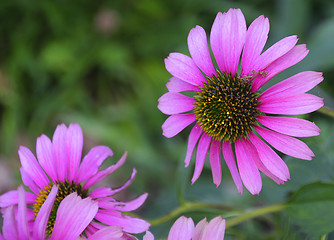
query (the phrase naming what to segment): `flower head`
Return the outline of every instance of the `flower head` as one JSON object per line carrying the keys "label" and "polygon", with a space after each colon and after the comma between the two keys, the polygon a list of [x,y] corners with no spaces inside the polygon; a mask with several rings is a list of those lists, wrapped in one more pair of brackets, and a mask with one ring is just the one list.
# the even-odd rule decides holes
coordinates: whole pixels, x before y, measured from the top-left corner
{"label": "flower head", "polygon": [[[100,230],[110,226],[117,226],[122,228],[125,233],[140,233],[146,231],[150,224],[143,220],[129,216],[123,213],[137,209],[143,204],[147,197],[146,193],[136,199],[129,202],[121,202],[114,199],[113,195],[120,192],[132,183],[136,173],[135,168],[130,178],[122,187],[114,189],[102,187],[91,191],[91,187],[118,169],[126,161],[126,154],[115,164],[103,170],[98,170],[102,163],[113,154],[112,150],[105,146],[96,146],[81,160],[81,156],[83,144],[83,136],[79,124],[72,124],[67,128],[63,123],[56,128],[52,141],[47,136],[43,135],[38,138],[36,147],[37,159],[29,149],[21,146],[19,150],[20,159],[22,166],[20,170],[23,182],[32,192],[24,192],[24,200],[29,207],[24,214],[28,217],[27,221],[35,221],[34,225],[39,227],[38,232],[34,231],[34,234],[39,234],[40,239],[51,237],[51,239],[73,239],[63,237],[66,226],[66,222],[74,226],[75,221],[78,221],[77,226],[86,225],[75,233],[76,238],[80,235],[89,237]],[[5,210],[16,205],[20,209],[20,191],[11,191],[0,196],[0,207]],[[30,236],[25,229],[27,236]],[[43,221],[42,225],[38,221]]]}
{"label": "flower head", "polygon": [[[275,116],[276,114],[294,115],[310,113],[323,106],[323,100],[316,96],[305,93],[324,80],[321,73],[310,71],[301,72],[261,92],[260,88],[279,73],[302,60],[309,53],[304,44],[296,45],[298,40],[296,36],[290,36],[281,40],[262,53],[269,33],[269,20],[263,16],[256,18],[247,29],[245,19],[240,9],[231,9],[226,13],[218,13],[211,30],[210,37],[210,45],[218,67],[216,68],[211,58],[205,31],[202,27],[197,26],[191,30],[188,36],[188,46],[191,57],[178,53],[171,53],[165,60],[166,68],[173,76],[167,84],[168,92],[159,99],[158,107],[163,113],[171,115],[162,126],[163,134],[167,137],[173,137],[190,124],[195,123],[189,135],[188,148],[185,160],[186,168],[189,164],[194,150],[197,144],[196,163],[192,182],[196,182],[202,171],[206,156],[208,152],[214,182],[218,187],[221,182],[221,151],[239,192],[242,194],[243,184],[253,194],[258,194],[263,186],[259,170],[274,180],[277,184],[282,184],[290,178],[289,171],[285,163],[279,156],[268,144],[284,154],[310,161],[314,155],[307,145],[295,137],[305,137],[318,135],[321,131],[315,124],[306,120],[291,117]],[[180,92],[194,93],[185,95]]]}

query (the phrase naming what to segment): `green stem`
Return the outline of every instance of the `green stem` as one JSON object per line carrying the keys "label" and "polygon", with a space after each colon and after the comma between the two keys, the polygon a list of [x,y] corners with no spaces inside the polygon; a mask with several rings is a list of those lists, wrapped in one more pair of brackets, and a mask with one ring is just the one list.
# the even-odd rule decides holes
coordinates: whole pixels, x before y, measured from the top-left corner
{"label": "green stem", "polygon": [[320,236],[320,240],[327,240],[327,234],[324,234]]}
{"label": "green stem", "polygon": [[151,224],[151,226],[156,226],[166,222],[183,214],[187,212],[189,212],[206,209],[207,209],[230,210],[235,208],[229,206],[218,204],[196,203],[187,202],[181,206],[175,209],[171,212],[161,217],[156,219],[150,220],[149,221]]}
{"label": "green stem", "polygon": [[267,207],[259,208],[255,210],[251,211],[227,221],[226,224],[226,228],[228,228],[236,225],[247,220],[260,216],[266,214],[276,212],[283,210],[286,206],[286,204],[276,204],[278,205],[274,205]]}
{"label": "green stem", "polygon": [[329,116],[334,118],[334,110],[326,107],[323,107],[317,110],[317,111]]}

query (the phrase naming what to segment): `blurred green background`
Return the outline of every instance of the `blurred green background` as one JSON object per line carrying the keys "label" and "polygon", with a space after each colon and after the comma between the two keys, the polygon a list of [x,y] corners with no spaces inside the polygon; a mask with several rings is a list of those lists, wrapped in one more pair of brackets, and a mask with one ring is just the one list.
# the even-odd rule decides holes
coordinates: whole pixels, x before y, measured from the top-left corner
{"label": "blurred green background", "polygon": [[[200,25],[208,32],[218,11],[227,11],[230,7],[242,9],[248,25],[262,13],[270,19],[271,29],[266,48],[285,36],[297,34],[301,43],[306,43],[310,51],[306,59],[273,79],[268,86],[302,70],[324,71],[325,81],[312,92],[324,98],[327,108],[334,108],[334,0],[237,0],[233,1],[211,0],[103,0],[93,1],[35,0],[0,1],[0,193],[13,189],[20,183],[18,152],[19,145],[26,145],[35,152],[36,138],[43,133],[51,137],[58,123],[78,122],[82,126],[85,137],[84,153],[97,144],[110,145],[116,156],[106,162],[109,164],[117,160],[126,150],[129,154],[127,163],[104,183],[108,186],[118,186],[128,178],[134,166],[138,171],[137,178],[125,196],[118,197],[125,200],[147,191],[151,196],[138,214],[149,219],[160,217],[179,205],[178,199],[197,200],[212,203],[230,204],[240,210],[253,206],[263,206],[284,201],[302,185],[317,181],[334,182],[334,130],[333,119],[321,113],[313,113],[304,117],[313,121],[323,130],[321,136],[305,139],[316,155],[312,163],[284,156],[291,171],[291,180],[283,186],[278,186],[263,176],[264,185],[260,196],[251,196],[246,191],[242,197],[238,194],[224,163],[222,185],[217,190],[212,182],[210,169],[206,168],[198,181],[191,187],[189,177],[192,173],[192,166],[184,170],[183,165],[189,128],[171,140],[162,136],[161,125],[167,117],[157,109],[157,100],[166,90],[165,84],[171,76],[165,69],[163,60],[171,51],[188,54],[186,38],[191,28]],[[297,224],[285,212],[249,221],[227,230],[227,239],[319,239],[316,234]],[[152,229],[157,238],[166,237],[172,221]],[[211,218],[219,213],[202,210],[185,215],[194,217],[195,222],[205,216]],[[220,212],[225,218],[237,212]]]}

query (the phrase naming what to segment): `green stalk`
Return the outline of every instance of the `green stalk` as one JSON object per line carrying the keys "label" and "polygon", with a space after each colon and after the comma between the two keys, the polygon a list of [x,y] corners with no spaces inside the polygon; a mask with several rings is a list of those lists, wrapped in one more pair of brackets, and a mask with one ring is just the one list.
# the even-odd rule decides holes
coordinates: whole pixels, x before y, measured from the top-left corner
{"label": "green stalk", "polygon": [[326,107],[323,107],[317,110],[317,111],[322,113],[326,115],[334,118],[334,110]]}

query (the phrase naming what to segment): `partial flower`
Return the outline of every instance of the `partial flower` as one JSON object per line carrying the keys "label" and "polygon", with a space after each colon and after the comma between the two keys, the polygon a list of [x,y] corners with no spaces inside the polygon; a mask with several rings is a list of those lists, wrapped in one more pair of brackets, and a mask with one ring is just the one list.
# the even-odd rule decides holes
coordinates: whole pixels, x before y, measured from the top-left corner
{"label": "partial flower", "polygon": [[[83,218],[88,221],[85,228],[75,234],[89,237],[108,226],[117,226],[122,228],[125,233],[139,233],[147,231],[150,224],[144,220],[129,216],[125,212],[136,210],[143,204],[147,197],[146,193],[129,202],[121,202],[114,199],[113,195],[119,193],[131,184],[136,174],[135,168],[130,178],[123,186],[115,189],[103,187],[91,190],[93,186],[122,166],[126,159],[126,154],[116,163],[103,170],[98,170],[105,160],[113,155],[112,149],[105,146],[96,146],[81,160],[83,141],[82,130],[78,124],[70,124],[68,128],[62,123],[57,128],[53,136],[52,142],[47,136],[43,135],[38,138],[36,147],[37,159],[28,148],[21,146],[19,150],[20,161],[22,165],[20,169],[23,182],[32,192],[25,192],[25,201],[32,208],[27,210],[28,221],[34,220],[36,225],[38,221],[43,221],[43,228],[39,226],[38,234],[40,234],[40,239],[48,238],[53,236],[60,237],[55,239],[73,239],[63,237],[68,228],[66,222],[72,226],[76,220],[81,222],[77,225],[83,224]],[[18,205],[20,199],[18,191],[11,191],[0,196],[0,206],[3,210]],[[52,202],[51,209],[46,207],[48,201]],[[59,213],[61,204],[65,210]],[[80,207],[74,207],[75,200]],[[54,234],[57,225],[59,230]],[[84,207],[80,202],[86,202]]]}
{"label": "partial flower", "polygon": [[[320,129],[313,123],[307,120],[275,115],[296,115],[310,113],[323,106],[323,99],[313,95],[306,93],[323,80],[322,73],[310,71],[301,72],[263,91],[259,90],[277,74],[301,61],[309,53],[305,44],[296,45],[298,40],[297,36],[290,36],[281,40],[262,53],[269,33],[269,20],[262,15],[253,21],[247,29],[245,19],[240,9],[231,9],[226,13],[218,13],[212,27],[210,35],[210,45],[218,67],[212,61],[205,31],[202,27],[197,26],[191,30],[188,36],[188,46],[191,57],[178,53],[171,53],[165,60],[166,70],[173,75],[167,84],[168,92],[160,97],[158,107],[162,112],[171,116],[162,124],[163,135],[169,138],[176,135],[189,125],[194,123],[189,136],[187,153],[185,159],[185,167],[189,165],[194,150],[197,145],[196,161],[192,184],[200,177],[208,151],[214,184],[218,187],[221,182],[221,151],[239,192],[243,193],[243,184],[253,194],[258,194],[263,186],[259,170],[274,180],[277,184],[282,184],[290,178],[289,170],[285,163],[269,145],[283,153],[300,159],[311,160],[314,154],[306,144],[295,137],[306,137],[320,135]],[[187,96],[180,92],[188,92]]]}

